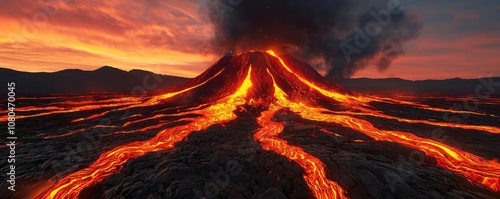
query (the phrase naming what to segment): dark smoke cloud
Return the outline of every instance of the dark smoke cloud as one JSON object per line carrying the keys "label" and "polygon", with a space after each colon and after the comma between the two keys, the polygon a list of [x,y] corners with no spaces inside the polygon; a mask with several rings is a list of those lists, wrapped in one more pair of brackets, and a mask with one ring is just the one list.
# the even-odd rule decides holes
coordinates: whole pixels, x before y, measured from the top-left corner
{"label": "dark smoke cloud", "polygon": [[[313,63],[322,63],[317,66],[328,70],[327,77],[331,78],[350,77],[357,71],[366,67],[370,61],[381,71],[386,69],[397,57],[403,53],[403,45],[416,37],[420,28],[420,23],[416,18],[403,12],[404,6],[402,1],[400,7],[394,7],[399,1],[389,0],[250,0],[207,0],[205,11],[215,30],[215,34],[211,41],[211,50],[221,53],[226,52],[239,52],[251,50],[261,50],[274,49],[282,53],[287,53]],[[392,13],[388,12],[388,8],[399,8],[391,9]],[[390,20],[386,17],[390,15]]]}

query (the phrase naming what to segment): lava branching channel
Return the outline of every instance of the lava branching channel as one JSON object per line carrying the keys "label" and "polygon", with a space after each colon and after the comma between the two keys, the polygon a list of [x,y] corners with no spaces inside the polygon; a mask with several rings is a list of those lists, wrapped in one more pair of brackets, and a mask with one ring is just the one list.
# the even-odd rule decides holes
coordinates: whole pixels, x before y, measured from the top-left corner
{"label": "lava branching channel", "polygon": [[[82,133],[91,129],[113,129],[104,136],[113,136],[121,134],[130,134],[137,135],[154,130],[156,133],[148,138],[129,142],[108,148],[89,164],[85,167],[67,174],[55,182],[49,184],[32,194],[37,198],[77,198],[86,189],[97,185],[111,176],[120,172],[130,160],[135,159],[148,153],[159,152],[174,149],[178,143],[189,139],[192,133],[202,133],[213,125],[225,125],[242,117],[252,117],[259,126],[257,130],[252,132],[254,141],[259,144],[262,150],[272,152],[287,159],[301,168],[300,172],[310,192],[311,197],[320,198],[350,198],[355,196],[350,190],[350,186],[339,178],[334,178],[340,171],[330,168],[317,153],[288,140],[283,135],[287,130],[287,122],[276,119],[278,112],[285,111],[302,120],[316,122],[319,130],[328,125],[334,125],[366,137],[363,142],[370,142],[375,145],[382,143],[392,143],[421,152],[428,158],[433,159],[429,164],[443,170],[448,170],[465,179],[470,185],[493,195],[500,191],[500,163],[489,156],[482,156],[465,147],[453,145],[437,139],[431,139],[418,133],[401,130],[388,129],[376,124],[372,120],[390,121],[402,125],[419,125],[426,128],[442,128],[493,137],[500,133],[500,128],[494,125],[479,125],[436,121],[424,118],[405,118],[377,109],[377,104],[405,107],[429,112],[437,115],[447,113],[471,115],[475,117],[495,117],[488,113],[445,109],[411,101],[362,95],[351,92],[334,83],[327,81],[310,66],[288,56],[278,56],[271,51],[266,52],[250,52],[224,57],[206,71],[186,84],[167,92],[152,96],[69,102],[47,106],[32,106],[19,109],[25,114],[19,119],[24,120],[52,116],[71,115],[68,125],[74,125],[80,127],[63,133],[39,135],[42,140],[56,140]],[[110,124],[99,124],[95,121],[127,111],[121,119]],[[340,136],[341,132],[329,133]]]}

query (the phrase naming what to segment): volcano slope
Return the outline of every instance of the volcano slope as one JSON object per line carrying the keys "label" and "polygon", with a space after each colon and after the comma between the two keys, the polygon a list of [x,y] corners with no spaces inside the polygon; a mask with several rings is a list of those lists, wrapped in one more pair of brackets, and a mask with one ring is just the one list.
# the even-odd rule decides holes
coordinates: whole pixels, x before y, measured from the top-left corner
{"label": "volcano slope", "polygon": [[[475,112],[452,109],[443,105],[455,99],[434,99],[432,107],[429,103],[356,94],[326,80],[311,67],[287,55],[279,56],[269,52],[250,52],[224,57],[192,81],[163,93],[146,97],[112,96],[87,98],[80,96],[66,96],[67,100],[59,101],[60,97],[29,99],[33,104],[18,109],[18,121],[26,126],[23,130],[26,134],[17,152],[20,162],[17,171],[18,189],[30,192],[7,192],[8,196],[21,198],[290,198],[500,198],[500,163],[496,160],[500,155],[498,145],[500,136],[498,99],[484,99]],[[443,116],[463,116],[466,120],[452,122],[442,120]],[[4,161],[1,166],[7,170]]]}

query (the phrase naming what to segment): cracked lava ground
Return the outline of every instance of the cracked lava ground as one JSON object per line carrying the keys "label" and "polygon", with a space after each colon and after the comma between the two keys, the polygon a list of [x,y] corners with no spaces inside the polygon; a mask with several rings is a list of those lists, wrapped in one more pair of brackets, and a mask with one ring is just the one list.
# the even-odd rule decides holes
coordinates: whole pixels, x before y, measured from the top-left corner
{"label": "cracked lava ground", "polygon": [[[18,122],[24,133],[18,154],[19,164],[18,173],[20,189],[29,190],[23,193],[17,192],[9,197],[22,198],[297,198],[498,198],[500,189],[500,147],[499,98],[489,98],[479,102],[482,109],[471,111],[454,109],[450,106],[465,99],[456,97],[417,97],[406,99],[362,95],[347,90],[325,79],[310,66],[287,55],[279,56],[269,52],[250,52],[224,57],[192,81],[162,93],[140,97],[113,95],[85,95],[49,96],[41,98],[25,98],[26,105],[18,109]],[[457,120],[443,121],[443,115]]]}

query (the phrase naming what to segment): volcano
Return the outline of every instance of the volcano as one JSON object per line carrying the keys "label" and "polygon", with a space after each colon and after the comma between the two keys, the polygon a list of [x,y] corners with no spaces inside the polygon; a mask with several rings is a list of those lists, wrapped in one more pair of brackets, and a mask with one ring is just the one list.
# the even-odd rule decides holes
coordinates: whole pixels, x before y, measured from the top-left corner
{"label": "volcano", "polygon": [[[62,166],[55,176],[48,174],[36,176],[45,183],[33,183],[31,196],[37,198],[226,198],[447,198],[454,197],[477,198],[498,198],[500,187],[500,163],[496,160],[500,155],[498,151],[483,146],[496,147],[500,130],[497,116],[492,112],[456,110],[413,101],[357,94],[325,79],[309,65],[286,55],[278,56],[272,51],[255,51],[224,57],[190,82],[164,92],[144,97],[124,97],[98,100],[62,102],[58,105],[43,108],[27,107],[20,119],[27,122],[41,118],[47,119],[66,116],[69,121],[45,126],[55,130],[32,135],[38,142],[25,147],[37,148],[56,142],[77,142],[79,136],[99,129],[99,145],[84,151],[90,154],[73,161],[77,165]],[[58,158],[69,156],[67,150],[47,148],[47,156],[32,157],[35,171],[26,171],[19,175],[27,178],[32,177],[37,170],[48,171]],[[444,114],[468,115],[474,122],[454,122],[432,119]],[[436,138],[430,129],[444,129],[452,135],[446,139]],[[61,125],[75,126],[74,129],[56,130]],[[103,117],[108,123],[102,125]]]}
{"label": "volcano", "polygon": [[[312,67],[289,56],[284,56],[278,59],[274,52],[270,51],[268,52],[249,52],[234,56],[225,56],[203,73],[188,83],[176,89],[172,92],[161,95],[153,99],[153,103],[160,103],[164,99],[171,101],[177,101],[179,105],[187,105],[208,103],[216,101],[232,94],[242,86],[242,82],[248,77],[252,87],[246,90],[245,98],[254,102],[262,103],[263,106],[268,106],[275,100],[274,91],[274,83],[278,85],[292,98],[300,99],[305,102],[317,105],[322,101],[327,102],[332,102],[313,89],[317,87],[330,88],[332,95],[338,95],[339,98],[344,98],[351,93],[338,85],[328,81],[319,74]],[[174,98],[173,94],[184,94],[180,97]],[[286,62],[291,62],[290,66],[283,64]],[[311,88],[312,82],[316,85]]]}

